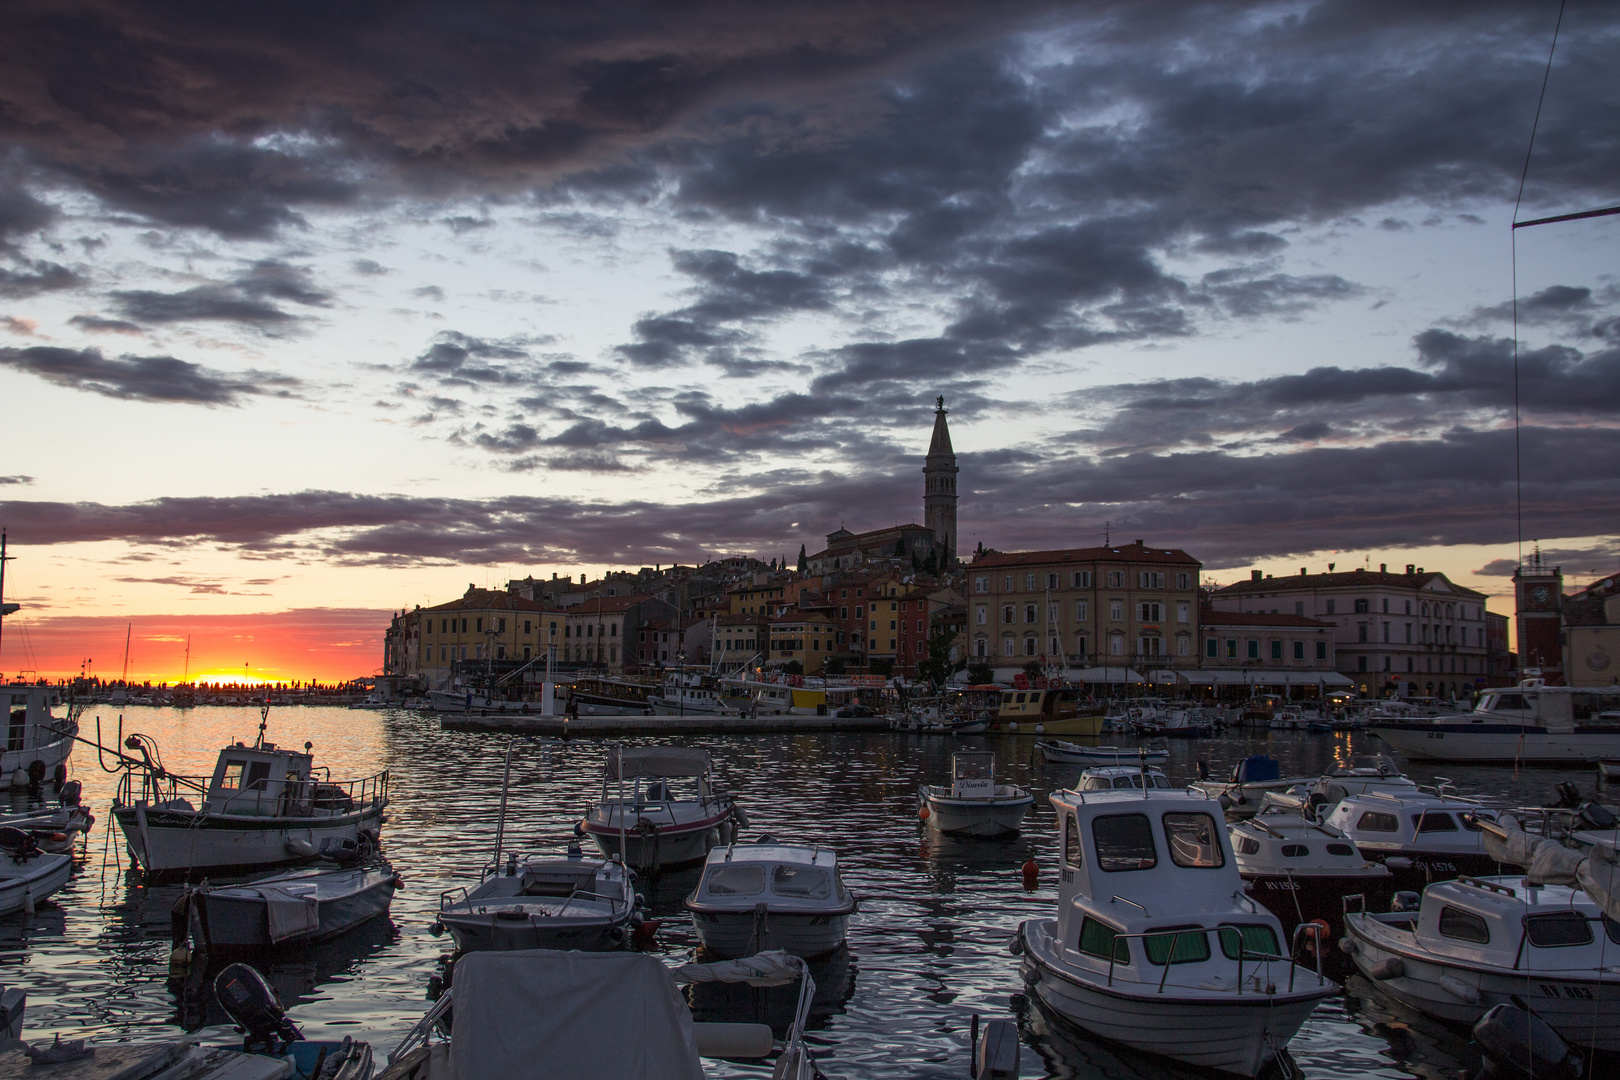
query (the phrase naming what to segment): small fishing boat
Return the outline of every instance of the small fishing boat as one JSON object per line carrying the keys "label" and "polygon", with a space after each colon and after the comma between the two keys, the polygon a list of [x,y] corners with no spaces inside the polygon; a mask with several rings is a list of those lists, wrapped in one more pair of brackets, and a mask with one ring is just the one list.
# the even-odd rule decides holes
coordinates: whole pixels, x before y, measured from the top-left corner
{"label": "small fishing boat", "polygon": [[1104,712],[1100,706],[1085,705],[1080,701],[1081,689],[1077,687],[1052,687],[1048,688],[1002,690],[999,706],[990,721],[988,731],[995,733],[1009,733],[1025,735],[1062,735],[1094,737],[1101,732]]}
{"label": "small fishing boat", "polygon": [[1036,742],[1037,747],[1046,761],[1067,764],[1078,764],[1090,766],[1130,765],[1134,764],[1161,765],[1168,761],[1168,750],[1149,748],[1089,747],[1058,740]]}
{"label": "small fishing boat", "polygon": [[[665,746],[629,747],[612,747],[607,756],[601,797],[576,827],[576,834],[588,835],[606,857],[621,856],[630,867],[663,868],[701,862],[713,847],[732,841],[738,828],[748,826],[746,815],[732,795],[714,791],[711,757],[702,749]],[[609,793],[609,783],[618,782],[618,794]]]}
{"label": "small fishing boat", "polygon": [[41,778],[54,774],[59,789],[66,776],[66,762],[71,754],[78,730],[77,719],[53,716],[52,707],[62,703],[60,687],[24,684],[0,684],[0,712],[8,721],[5,744],[0,749],[0,778],[9,778],[14,787],[27,787],[32,779],[29,775],[30,768]]}
{"label": "small fishing boat", "polygon": [[193,952],[215,957],[227,954],[314,943],[336,937],[386,913],[402,880],[391,868],[303,869],[238,884],[210,885],[206,883],[186,889],[175,907],[176,946],[189,937]]}
{"label": "small fishing boat", "polygon": [[1375,791],[1343,799],[1325,816],[1324,823],[1347,836],[1365,858],[1386,865],[1393,874],[1395,890],[1419,891],[1432,882],[1467,875],[1473,876],[1494,873],[1499,864],[1487,851],[1480,821],[1493,819],[1497,812],[1482,808],[1479,803],[1440,792],[1408,794]]}
{"label": "small fishing boat", "polygon": [[71,876],[72,860],[70,855],[44,852],[31,834],[15,827],[0,827],[0,916],[20,911],[32,912],[36,905],[60,889]]}
{"label": "small fishing boat", "polygon": [[1171,782],[1163,772],[1156,768],[1137,766],[1114,765],[1088,768],[1083,770],[1078,781],[1074,786],[1075,791],[1098,791],[1133,788],[1139,791],[1146,787],[1161,790],[1168,790],[1172,788]]}
{"label": "small fishing boat", "polygon": [[[239,740],[220,751],[211,778],[181,776],[165,769],[153,740],[135,733],[119,744],[140,753],[140,758],[98,746],[98,753],[115,759],[123,770],[112,809],[132,860],[150,876],[187,875],[194,871],[253,870],[310,861],[322,855],[375,846],[389,801],[387,770],[357,781],[330,781],[318,776],[308,742],[301,751],[272,744],[264,739],[270,705],[262,706],[257,742],[251,746]],[[200,809],[183,792],[202,799]]]}
{"label": "small fishing boat", "polygon": [[958,751],[952,755],[952,784],[950,788],[924,785],[918,789],[919,813],[928,826],[943,833],[990,837],[1002,837],[1016,834],[1033,802],[1033,796],[1025,789],[1012,785],[997,785],[994,780],[995,755],[990,751]]}
{"label": "small fishing boat", "polygon": [[437,927],[449,930],[460,951],[550,949],[600,951],[621,947],[642,919],[633,889],[634,875],[616,861],[584,858],[577,844],[572,844],[566,857],[530,858],[520,863],[514,855],[500,872],[489,866],[477,887],[441,893]]}
{"label": "small fishing boat", "polygon": [[1056,918],[1022,922],[1011,948],[1021,956],[1021,978],[1049,1009],[1097,1037],[1194,1065],[1252,1077],[1279,1055],[1319,1002],[1340,990],[1320,973],[1293,963],[1277,917],[1246,896],[1218,803],[1187,791],[1057,791],[1050,797],[1062,843],[1062,868]]}
{"label": "small fishing boat", "polygon": [[856,901],[843,884],[837,868],[837,853],[821,848],[764,842],[732,845],[710,851],[701,880],[685,901],[702,945],[721,957],[737,957],[781,949],[799,957],[814,958],[831,952],[845,942],[850,915],[856,910]]}
{"label": "small fishing boat", "polygon": [[[376,1080],[440,1080],[536,1076],[536,1063],[545,1062],[544,1075],[610,1077],[620,1080],[703,1080],[701,1058],[754,1059],[770,1056],[775,1049],[772,1029],[764,1024],[696,1023],[679,985],[719,981],[765,986],[800,984],[799,1003],[771,1074],[779,1080],[812,1080],[819,1075],[803,1035],[815,989],[804,960],[778,951],[715,964],[685,964],[671,970],[652,955],[634,952],[601,953],[536,951],[471,953],[457,961],[454,982],[396,1048]],[[431,1043],[432,1033],[449,1014],[449,1038]]]}
{"label": "small fishing boat", "polygon": [[1394,880],[1388,867],[1365,859],[1342,831],[1313,821],[1287,806],[1271,803],[1267,801],[1252,818],[1231,823],[1228,828],[1239,871],[1248,893],[1278,917],[1290,939],[1299,924],[1319,919],[1327,925],[1312,944],[1321,949],[1342,934],[1342,897],[1361,893],[1367,906],[1385,909],[1394,894]]}

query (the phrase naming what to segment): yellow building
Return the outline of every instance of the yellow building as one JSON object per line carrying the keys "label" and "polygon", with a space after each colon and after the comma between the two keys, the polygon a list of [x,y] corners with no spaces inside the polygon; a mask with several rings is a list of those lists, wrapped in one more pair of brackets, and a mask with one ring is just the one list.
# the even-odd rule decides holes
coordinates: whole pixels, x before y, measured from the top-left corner
{"label": "yellow building", "polygon": [[430,689],[448,687],[458,663],[483,661],[530,660],[543,656],[547,645],[562,642],[564,616],[543,604],[517,597],[503,591],[480,589],[470,585],[466,593],[455,601],[411,612],[407,619],[416,623],[408,637],[408,656],[411,663],[405,674],[419,676]]}
{"label": "yellow building", "polygon": [[791,661],[799,661],[806,675],[821,674],[826,658],[840,650],[836,643],[833,621],[825,615],[817,613],[791,613],[771,620],[768,662],[775,667]]}

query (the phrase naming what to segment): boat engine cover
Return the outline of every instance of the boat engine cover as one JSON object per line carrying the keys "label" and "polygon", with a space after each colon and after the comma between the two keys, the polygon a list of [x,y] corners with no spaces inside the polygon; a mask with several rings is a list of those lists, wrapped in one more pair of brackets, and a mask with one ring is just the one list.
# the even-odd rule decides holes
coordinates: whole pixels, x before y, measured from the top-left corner
{"label": "boat engine cover", "polygon": [[301,1040],[301,1033],[287,1016],[275,991],[254,967],[242,963],[233,963],[226,967],[215,980],[214,989],[217,1000],[233,1021],[245,1030],[245,1047],[267,1046]]}
{"label": "boat engine cover", "polygon": [[1579,1076],[1582,1068],[1580,1057],[1540,1018],[1514,1004],[1502,1003],[1491,1008],[1473,1027],[1473,1035],[1486,1060],[1485,1075],[1507,1078],[1532,1077],[1536,1080],[1557,1080]]}

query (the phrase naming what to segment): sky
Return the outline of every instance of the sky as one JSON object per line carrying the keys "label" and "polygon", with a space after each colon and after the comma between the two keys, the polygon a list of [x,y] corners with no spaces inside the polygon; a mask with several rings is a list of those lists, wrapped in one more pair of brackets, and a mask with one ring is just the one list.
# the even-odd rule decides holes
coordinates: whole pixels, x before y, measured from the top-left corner
{"label": "sky", "polygon": [[[1508,614],[1511,568],[1536,545],[1576,583],[1619,565],[1620,217],[1510,231],[1523,175],[1522,219],[1620,203],[1620,8],[1591,2],[1467,3],[685,3],[19,3],[0,7],[0,515],[10,543],[0,672],[121,674],[153,679],[239,672],[286,679],[373,674],[389,612],[517,578],[817,549],[825,534],[921,519],[921,466],[937,394],[946,398],[960,468],[960,548],[1036,549],[1136,538],[1189,551],[1216,583],[1265,572],[1415,562],[1487,593]],[[1514,282],[1520,426],[1514,426]]]}

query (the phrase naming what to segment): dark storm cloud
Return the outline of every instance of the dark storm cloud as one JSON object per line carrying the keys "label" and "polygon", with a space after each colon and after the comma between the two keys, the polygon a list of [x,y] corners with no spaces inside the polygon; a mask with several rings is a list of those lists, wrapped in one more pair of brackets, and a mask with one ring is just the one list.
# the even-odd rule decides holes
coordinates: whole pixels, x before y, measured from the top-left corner
{"label": "dark storm cloud", "polygon": [[212,405],[238,405],[245,396],[267,395],[289,396],[301,386],[297,379],[260,372],[220,373],[168,356],[137,356],[105,357],[98,348],[76,349],[47,346],[23,348],[0,348],[0,365],[31,374],[56,385],[125,400]]}
{"label": "dark storm cloud", "polygon": [[74,316],[68,320],[69,324],[90,332],[107,332],[133,334],[143,333],[143,328],[137,324],[124,320],[104,318],[98,315],[91,314]]}
{"label": "dark storm cloud", "polygon": [[295,323],[303,317],[278,306],[274,301],[286,301],[309,307],[328,307],[332,294],[314,285],[309,270],[270,259],[254,262],[231,281],[201,285],[172,294],[145,289],[117,291],[111,294],[125,315],[136,321],[149,324],[200,321],[221,321],[234,322],[269,330]]}
{"label": "dark storm cloud", "polygon": [[4,250],[13,238],[41,229],[57,215],[55,209],[22,190],[4,185],[0,181],[0,250]]}
{"label": "dark storm cloud", "polygon": [[46,260],[31,260],[23,259],[18,261],[16,270],[0,265],[0,297],[23,298],[44,292],[66,289],[81,284],[83,280],[75,273],[62,265]]}
{"label": "dark storm cloud", "polygon": [[503,385],[527,383],[533,380],[536,368],[529,351],[530,339],[486,339],[454,331],[438,333],[430,345],[409,364],[409,370],[428,376],[450,385]]}

